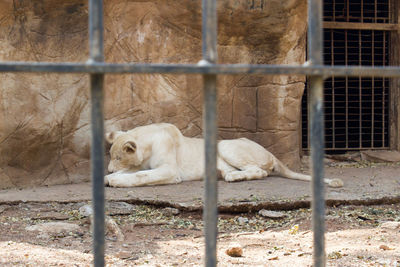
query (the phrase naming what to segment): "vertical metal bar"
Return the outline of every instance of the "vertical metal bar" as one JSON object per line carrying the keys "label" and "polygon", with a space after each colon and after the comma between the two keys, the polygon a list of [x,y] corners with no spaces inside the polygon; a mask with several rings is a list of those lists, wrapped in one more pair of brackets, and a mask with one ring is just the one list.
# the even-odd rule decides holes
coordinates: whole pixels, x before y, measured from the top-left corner
{"label": "vertical metal bar", "polygon": [[89,39],[90,59],[97,62],[101,62],[104,61],[104,56],[103,35],[103,26],[104,28],[103,19],[103,0],[89,0]]}
{"label": "vertical metal bar", "polygon": [[[332,120],[332,149],[335,149],[336,147],[336,140],[335,121],[336,112],[335,105],[335,76],[332,76]],[[334,33],[333,35],[334,29],[331,29],[331,53],[331,65],[333,65],[335,64],[334,59],[335,54],[334,53]]]}
{"label": "vertical metal bar", "polygon": [[336,4],[335,0],[333,0],[333,21],[336,21]]}
{"label": "vertical metal bar", "polygon": [[364,13],[364,5],[363,0],[361,0],[361,23],[365,22],[364,21],[364,15],[363,17]]}
{"label": "vertical metal bar", "polygon": [[216,103],[217,99],[216,92],[216,75],[203,75],[204,91],[203,117],[204,125],[205,147],[205,181],[204,210],[203,217],[205,224],[204,235],[205,233],[205,265],[208,267],[216,266],[217,261],[216,256],[216,246],[218,230],[217,228],[218,216],[218,211],[217,206],[218,202],[217,197],[218,192],[217,185],[216,159],[217,151],[217,128]]}
{"label": "vertical metal bar", "polygon": [[[349,131],[348,126],[349,128],[348,115],[349,105],[348,101],[349,97],[348,78],[346,75],[345,80],[345,95],[346,101],[345,105],[346,115],[346,121],[345,128],[346,134],[345,132],[346,138],[346,148],[349,148],[349,141],[348,143],[349,137]],[[344,30],[345,32],[345,66],[349,65],[348,64],[348,30]]]}
{"label": "vertical metal bar", "polygon": [[[324,218],[325,214],[324,183],[323,184],[324,172],[324,167],[323,163],[324,153],[324,123],[323,100],[323,76],[310,76],[310,91],[311,95],[310,100],[310,127],[312,170],[312,204],[313,236],[314,241],[313,250],[313,262],[315,267],[320,267],[325,266],[325,240],[324,236],[325,226]],[[322,65],[323,61],[322,52],[323,48],[322,33],[322,0],[308,0],[308,50],[310,64],[315,65]]]}
{"label": "vertical metal bar", "polygon": [[[204,208],[203,217],[205,224],[204,232],[205,236],[205,266],[210,267],[216,266],[217,262],[216,246],[218,230],[217,226],[218,220],[218,202],[217,197],[218,193],[217,186],[217,171],[216,167],[217,153],[217,100],[216,75],[203,75],[204,96],[203,109],[204,134],[205,140],[205,181]],[[202,0],[202,8],[203,14],[202,16],[203,64],[214,64],[217,60],[217,11],[216,0]]]}
{"label": "vertical metal bar", "polygon": [[[371,148],[375,147],[374,146],[374,134],[375,126],[374,128],[375,120],[375,115],[374,111],[375,105],[375,93],[374,95],[375,88],[374,84],[375,82],[375,78],[373,77],[371,77]],[[375,47],[375,32],[376,31],[372,30],[372,33],[371,40],[372,38],[371,51],[372,49],[371,54],[372,54],[371,59],[372,60],[371,65],[373,66],[375,65],[375,61],[374,59],[375,55],[374,51]]]}
{"label": "vertical metal bar", "polygon": [[[385,82],[387,78],[383,77],[382,80],[383,87],[382,90],[382,147],[385,147],[385,96],[386,86]],[[386,36],[387,32],[383,32],[383,64],[381,65],[386,66]]]}
{"label": "vertical metal bar", "polygon": [[[360,148],[364,147],[362,145],[362,79],[363,78],[359,77],[359,148]],[[359,37],[359,66],[363,65],[362,64],[362,47],[361,34],[361,30],[358,31]]]}
{"label": "vertical metal bar", "polygon": [[[105,218],[104,209],[104,142],[103,138],[104,134],[103,115],[103,90],[104,74],[90,74],[91,98],[91,128],[92,132],[91,155],[92,187],[93,222],[93,254],[95,267],[102,267],[105,265],[104,256],[104,222]],[[103,4],[102,0],[89,0],[89,37],[90,59],[92,61],[100,62],[104,61],[103,42]]]}

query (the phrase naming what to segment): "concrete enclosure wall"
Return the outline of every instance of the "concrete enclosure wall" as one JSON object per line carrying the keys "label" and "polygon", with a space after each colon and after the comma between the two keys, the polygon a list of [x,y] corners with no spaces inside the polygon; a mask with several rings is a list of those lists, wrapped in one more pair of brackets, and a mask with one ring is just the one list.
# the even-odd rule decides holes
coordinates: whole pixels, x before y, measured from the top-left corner
{"label": "concrete enclosure wall", "polygon": [[[3,73],[0,79],[0,188],[70,183],[90,180],[90,141],[89,92],[87,75],[29,74]],[[201,58],[201,1],[178,0],[105,0],[105,53],[107,62],[197,63]],[[219,138],[233,138],[244,136],[260,143],[294,169],[299,165],[299,132],[300,104],[305,78],[300,76],[277,76],[238,75],[234,76],[218,76]],[[305,59],[305,48],[307,12],[306,0],[254,0],[250,1],[222,0],[218,2],[218,45],[219,63],[288,64],[302,64]],[[0,1],[0,61],[32,61],[71,62],[86,61],[88,57],[88,2],[83,0],[41,1],[7,1]],[[202,78],[198,75],[106,75],[105,95],[106,130],[124,129],[155,122],[170,122],[176,124],[186,136],[201,136],[202,120]]]}

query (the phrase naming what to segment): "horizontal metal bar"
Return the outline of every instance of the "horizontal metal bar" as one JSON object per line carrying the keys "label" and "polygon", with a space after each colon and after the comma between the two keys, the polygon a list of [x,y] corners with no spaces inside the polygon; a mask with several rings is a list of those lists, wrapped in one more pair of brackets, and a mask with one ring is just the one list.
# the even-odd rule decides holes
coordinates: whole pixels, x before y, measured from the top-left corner
{"label": "horizontal metal bar", "polygon": [[[336,148],[329,148],[325,147],[324,150],[327,151],[342,151],[355,152],[365,150],[388,150],[391,148],[387,147],[354,147],[340,148],[334,147]],[[309,152],[310,150],[310,148],[302,148],[302,151]]]}
{"label": "horizontal metal bar", "polygon": [[208,64],[204,65],[192,64],[141,64],[129,63],[125,64],[96,62],[78,63],[59,63],[37,62],[4,62],[0,64],[0,72],[43,72],[66,73],[88,73],[92,74],[97,73],[113,74],[142,73],[150,73],[203,74],[255,74],[278,75],[298,75],[321,76],[327,77],[329,76],[372,77],[400,77],[400,66],[381,67],[353,66],[339,66],[307,65],[309,64],[299,65],[274,65],[260,64],[256,65],[240,64]]}
{"label": "horizontal metal bar", "polygon": [[338,22],[327,21],[323,22],[323,28],[328,29],[338,29],[359,30],[372,30],[391,31],[395,31],[399,30],[399,26],[398,24],[386,23],[366,23],[344,22]]}
{"label": "horizontal metal bar", "polygon": [[333,148],[325,148],[325,151],[352,151],[369,150],[387,150],[390,148],[388,147],[354,147],[340,148],[337,147]]}

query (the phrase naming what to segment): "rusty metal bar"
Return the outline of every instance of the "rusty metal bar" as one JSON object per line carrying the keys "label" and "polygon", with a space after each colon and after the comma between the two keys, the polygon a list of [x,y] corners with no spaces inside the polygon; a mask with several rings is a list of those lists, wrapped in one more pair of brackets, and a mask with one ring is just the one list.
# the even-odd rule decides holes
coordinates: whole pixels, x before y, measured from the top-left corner
{"label": "rusty metal bar", "polygon": [[[362,142],[363,138],[362,137],[362,79],[363,78],[359,77],[359,147],[361,148],[363,147]],[[358,31],[359,37],[359,60],[359,66],[363,65],[362,64],[362,47],[361,34],[361,30]]]}
{"label": "rusty metal bar", "polygon": [[335,9],[336,5],[336,1],[334,0],[333,1],[332,5],[333,21],[337,20],[336,19],[336,7]]}
{"label": "rusty metal bar", "polygon": [[[103,101],[104,95],[103,90],[104,74],[96,73],[90,74],[91,98],[91,129],[92,133],[91,152],[92,193],[93,217],[93,263],[95,267],[101,267],[105,266],[104,253],[105,234],[104,225],[105,218],[104,181],[104,130]],[[89,0],[89,36],[90,62],[101,62],[104,60],[103,35],[103,4],[102,0]]]}
{"label": "rusty metal bar", "polygon": [[[330,78],[332,79],[332,112],[331,116],[332,120],[332,146],[334,149],[336,145],[335,144],[336,139],[335,136],[335,77]],[[334,49],[334,36],[333,34],[334,30],[332,29],[330,29],[331,37],[331,65],[334,65],[335,62],[334,57],[335,56]]]}
{"label": "rusty metal bar", "polygon": [[[348,77],[345,77],[345,88],[346,102],[345,106],[346,110],[346,133],[346,142],[345,147],[348,148],[349,146],[349,134],[348,127],[349,123],[348,122],[349,110],[348,106],[349,89],[348,85],[349,81]],[[345,64],[347,67],[348,63],[348,32],[349,31],[345,30]]]}
{"label": "rusty metal bar", "polygon": [[[217,158],[217,88],[216,86],[217,78],[215,74],[205,74],[203,77],[203,90],[204,94],[203,109],[204,139],[205,137],[205,177],[204,181],[205,185],[204,200],[203,219],[205,224],[204,228],[205,242],[205,266],[209,267],[213,267],[217,265],[217,258],[216,247],[218,231],[218,203],[217,164],[216,166]],[[217,62],[217,9],[216,0],[202,0],[202,42],[202,46],[203,60],[199,63],[206,66]]]}
{"label": "rusty metal bar", "polygon": [[[325,148],[325,151],[344,151],[342,152],[351,151],[356,151],[371,150],[371,147],[352,148],[341,148],[335,147],[337,148]],[[372,149],[377,150],[386,150],[390,147],[375,147]]]}
{"label": "rusty metal bar", "polygon": [[[374,143],[375,123],[375,81],[374,77],[371,77],[372,81],[371,82],[371,121],[372,119],[371,126],[371,147],[374,147]],[[371,46],[371,61],[372,59],[371,65],[374,66],[375,64],[375,31],[372,31],[372,35],[371,38],[372,42]],[[375,16],[377,8],[376,1],[375,0]]]}
{"label": "rusty metal bar", "polygon": [[[323,76],[309,76],[310,88],[310,101],[309,105],[310,117],[309,131],[310,131],[312,169],[312,200],[311,205],[312,209],[313,245],[313,266],[318,267],[325,267],[325,206],[324,185],[323,181],[324,175],[324,165],[323,161],[324,155],[324,118],[323,95]],[[308,0],[308,49],[309,61],[311,65],[323,65],[323,60],[322,52],[323,50],[322,25],[322,0]]]}
{"label": "rusty metal bar", "polygon": [[329,21],[325,21],[322,26],[326,29],[342,29],[363,30],[371,30],[369,29],[388,31],[396,31],[400,28],[398,24],[390,23],[369,23],[349,22],[341,22]]}
{"label": "rusty metal bar", "polygon": [[364,0],[361,0],[361,22],[364,22]]}
{"label": "rusty metal bar", "polygon": [[[382,78],[382,119],[382,147],[385,147],[385,101],[386,83],[385,78]],[[384,31],[383,36],[383,46],[382,44],[383,50],[383,64],[381,65],[385,66],[386,64],[386,34]]]}
{"label": "rusty metal bar", "polygon": [[333,0],[333,9],[332,7],[333,11],[333,21],[337,20],[336,19],[336,2],[337,1]]}

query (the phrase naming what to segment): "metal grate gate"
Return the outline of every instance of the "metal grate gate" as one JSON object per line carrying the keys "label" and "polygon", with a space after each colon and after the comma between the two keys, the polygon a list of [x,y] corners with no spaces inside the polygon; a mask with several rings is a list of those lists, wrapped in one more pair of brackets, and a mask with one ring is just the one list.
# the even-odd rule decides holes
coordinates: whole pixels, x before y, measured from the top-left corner
{"label": "metal grate gate", "polygon": [[[389,79],[378,77],[331,77],[324,82],[325,111],[325,135],[326,145],[325,150],[335,152],[369,149],[389,149]],[[382,1],[372,0],[325,0],[324,5],[324,64],[329,65],[389,66],[389,50],[390,30],[396,29],[395,24],[391,24],[392,11],[389,0]],[[307,125],[307,98],[305,93],[302,105],[303,131],[303,148],[308,148]]]}
{"label": "metal grate gate", "polygon": [[104,74],[125,73],[193,73],[203,74],[204,86],[204,128],[206,157],[205,174],[205,197],[204,210],[206,254],[205,259],[205,266],[216,266],[217,216],[216,149],[216,74],[250,74],[254,73],[269,75],[308,75],[310,92],[309,102],[310,118],[310,130],[312,169],[312,197],[314,248],[313,258],[314,266],[325,266],[324,231],[324,187],[322,179],[324,175],[323,162],[324,147],[323,106],[323,77],[337,76],[346,77],[400,77],[400,67],[323,66],[322,47],[322,0],[308,0],[309,25],[308,32],[309,40],[308,44],[309,58],[308,64],[299,66],[277,65],[247,65],[241,64],[225,65],[217,64],[217,23],[216,0],[202,0],[203,18],[203,60],[198,64],[116,64],[104,63],[103,48],[103,0],[89,0],[89,35],[90,59],[85,63],[7,62],[0,62],[0,72],[46,72],[69,73],[86,73],[90,75],[92,128],[92,185],[94,213],[93,249],[94,257],[94,266],[104,266],[104,189],[103,182],[104,172],[103,119],[103,86]]}
{"label": "metal grate gate", "polygon": [[[325,89],[326,149],[330,150],[371,149],[383,149],[388,148],[389,102],[389,78],[339,78],[333,77],[326,80]],[[389,32],[370,30],[345,30],[325,29],[325,65],[357,65],[384,66],[388,65],[388,48]]]}

